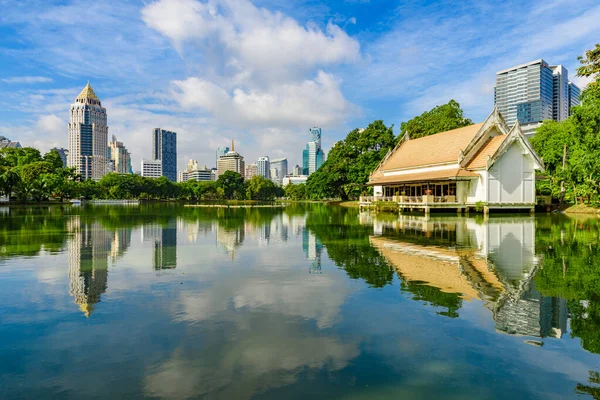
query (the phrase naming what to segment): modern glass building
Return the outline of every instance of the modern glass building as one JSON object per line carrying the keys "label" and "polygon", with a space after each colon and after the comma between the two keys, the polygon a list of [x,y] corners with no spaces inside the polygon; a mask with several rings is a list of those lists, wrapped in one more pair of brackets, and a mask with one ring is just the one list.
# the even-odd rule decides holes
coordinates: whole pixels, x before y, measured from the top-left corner
{"label": "modern glass building", "polygon": [[321,128],[315,127],[310,128],[310,140],[303,151],[303,175],[309,175],[318,170],[325,160],[325,154],[321,147]]}
{"label": "modern glass building", "polygon": [[287,158],[278,158],[271,160],[271,170],[276,172],[276,174],[270,174],[273,181],[279,185],[282,185],[282,181],[284,177],[288,175],[288,163]]}
{"label": "modern glass building", "polygon": [[226,154],[230,150],[228,146],[221,146],[220,148],[219,146],[216,152],[216,156],[215,167],[217,164],[219,159]]}
{"label": "modern glass building", "polygon": [[569,81],[568,83],[568,87],[569,109],[569,116],[571,113],[571,107],[576,106],[580,104],[580,90],[576,85]]}
{"label": "modern glass building", "polygon": [[154,160],[161,160],[162,175],[173,182],[177,182],[177,145],[176,132],[168,131],[160,128],[156,128],[153,130],[152,141],[152,156]]}
{"label": "modern glass building", "polygon": [[552,119],[559,121],[568,118],[570,106],[568,72],[562,65],[552,66],[541,59],[500,71],[496,73],[495,103],[510,127],[518,120],[524,132],[529,134],[533,134],[542,121]]}

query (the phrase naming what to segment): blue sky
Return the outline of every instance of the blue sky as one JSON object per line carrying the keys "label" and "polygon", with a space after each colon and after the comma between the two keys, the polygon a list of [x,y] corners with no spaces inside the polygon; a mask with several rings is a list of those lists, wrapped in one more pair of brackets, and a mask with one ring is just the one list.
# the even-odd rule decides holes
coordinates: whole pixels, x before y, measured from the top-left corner
{"label": "blue sky", "polygon": [[215,164],[215,149],[235,138],[237,150],[251,163],[260,156],[287,157],[291,165],[301,162],[301,151],[308,138],[308,129],[315,124],[322,127],[325,150],[355,127],[363,127],[377,118],[394,125],[397,134],[400,123],[452,98],[460,102],[468,117],[479,122],[492,110],[495,71],[542,57],[551,64],[563,64],[569,71],[571,79],[583,86],[586,82],[576,77],[577,57],[600,40],[600,4],[599,0],[487,1],[427,1],[351,0],[330,2],[279,0],[48,1],[0,1],[0,134],[45,151],[54,146],[67,147],[68,107],[89,79],[108,112],[109,133],[117,136],[132,152],[134,169],[138,170],[141,157],[150,157],[150,130],[158,126],[178,132],[178,162],[180,170],[191,157],[210,167]]}

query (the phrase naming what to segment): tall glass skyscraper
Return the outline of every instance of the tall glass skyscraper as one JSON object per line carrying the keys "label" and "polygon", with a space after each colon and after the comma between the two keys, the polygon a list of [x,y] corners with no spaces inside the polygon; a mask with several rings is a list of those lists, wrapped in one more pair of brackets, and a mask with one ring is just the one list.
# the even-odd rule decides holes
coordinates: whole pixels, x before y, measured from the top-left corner
{"label": "tall glass skyscraper", "polygon": [[[518,120],[524,132],[532,135],[543,120],[553,119],[559,122],[569,117],[570,106],[568,72],[562,65],[552,66],[541,59],[500,71],[496,73],[495,103],[510,127]],[[575,85],[572,91],[579,90]]]}
{"label": "tall glass skyscraper", "polygon": [[167,177],[170,181],[175,182],[177,181],[177,159],[176,132],[169,131],[159,128],[155,128],[153,131],[152,155],[153,159],[161,161],[162,171],[162,176]]}
{"label": "tall glass skyscraper", "polygon": [[258,175],[268,179],[271,177],[270,170],[271,166],[270,165],[270,161],[268,156],[264,156],[259,158],[258,159],[256,164],[257,166],[257,173]]}
{"label": "tall glass skyscraper", "polygon": [[106,110],[88,82],[84,88],[70,108],[70,122],[68,126],[68,150],[67,163],[69,167],[74,167],[83,179],[89,179],[100,180],[108,171],[108,131]]}
{"label": "tall glass skyscraper", "polygon": [[310,138],[303,152],[303,175],[309,175],[313,173],[318,170],[325,160],[325,154],[321,147],[321,135],[322,133],[321,128],[315,127],[310,128]]}

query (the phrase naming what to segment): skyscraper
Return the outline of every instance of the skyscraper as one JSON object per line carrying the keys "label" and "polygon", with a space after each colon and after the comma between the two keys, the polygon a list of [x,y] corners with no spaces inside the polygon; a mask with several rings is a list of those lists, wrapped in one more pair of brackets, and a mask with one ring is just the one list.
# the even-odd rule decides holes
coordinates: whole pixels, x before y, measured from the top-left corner
{"label": "skyscraper", "polygon": [[169,131],[159,128],[154,128],[152,138],[153,139],[152,146],[152,156],[154,160],[161,160],[162,176],[167,177],[171,182],[176,182],[177,178],[177,145],[176,132]]}
{"label": "skyscraper", "polygon": [[228,152],[229,152],[229,147],[227,146],[221,146],[220,148],[219,146],[216,152],[216,158],[215,167],[217,164],[219,159],[223,156]]}
{"label": "skyscraper", "polygon": [[270,163],[269,157],[267,156],[263,156],[258,159],[256,164],[257,166],[257,171],[258,175],[268,179],[271,177],[270,168],[271,168]]}
{"label": "skyscraper", "polygon": [[107,142],[108,136],[107,116],[106,109],[102,107],[101,103],[88,82],[84,88],[70,108],[70,122],[68,126],[68,143],[69,151],[67,159],[69,167],[76,167],[76,172],[81,175],[82,179],[90,179],[99,180],[108,172],[108,162],[107,158],[108,150]]}
{"label": "skyscraper", "polygon": [[280,186],[284,177],[288,175],[288,163],[287,158],[278,158],[271,160],[271,169],[277,170],[276,176],[272,175],[272,179]]}
{"label": "skyscraper", "polygon": [[249,179],[253,177],[254,176],[258,175],[258,169],[257,164],[249,164],[245,166],[245,179]]}
{"label": "skyscraper", "polygon": [[231,150],[224,155],[220,157],[217,163],[217,176],[221,176],[224,172],[229,170],[235,172],[239,173],[243,177],[245,173],[245,164],[243,158],[240,154],[235,151],[234,143],[232,140],[232,145]]}
{"label": "skyscraper", "polygon": [[[570,105],[568,71],[561,65],[551,66],[543,60],[539,59],[531,62],[500,71],[496,73],[495,103],[510,127],[518,120],[522,126],[523,131],[528,134],[533,134],[542,121],[552,119],[561,121],[569,117]],[[572,93],[579,92],[578,88],[573,83]],[[573,102],[579,103],[578,95],[576,101],[574,95]]]}
{"label": "skyscraper", "polygon": [[129,152],[123,144],[124,143],[117,141],[116,135],[112,135],[112,140],[109,144],[110,156],[110,160],[113,166],[112,171],[116,173],[123,174],[131,174],[131,157]]}
{"label": "skyscraper", "polygon": [[580,104],[580,90],[576,85],[569,81],[568,84],[569,109],[569,116],[571,113],[571,107],[576,106]]}
{"label": "skyscraper", "polygon": [[321,147],[321,128],[314,127],[309,130],[310,132],[310,138],[303,153],[303,175],[309,175],[313,173],[320,168],[324,161],[325,155]]}

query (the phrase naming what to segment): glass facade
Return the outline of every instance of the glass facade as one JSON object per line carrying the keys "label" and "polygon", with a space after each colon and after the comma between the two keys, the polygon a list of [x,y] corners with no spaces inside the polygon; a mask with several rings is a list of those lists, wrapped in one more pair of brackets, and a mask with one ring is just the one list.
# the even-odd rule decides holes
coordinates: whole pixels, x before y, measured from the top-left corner
{"label": "glass facade", "polygon": [[304,175],[310,175],[321,167],[325,160],[325,154],[321,147],[321,137],[322,133],[321,128],[315,127],[309,129],[310,133],[310,140],[303,151],[302,161],[303,160],[302,170]]}
{"label": "glass facade", "polygon": [[164,176],[172,182],[177,182],[177,157],[176,132],[169,131],[159,128],[153,129],[153,160],[161,160],[162,170],[162,176]]}

